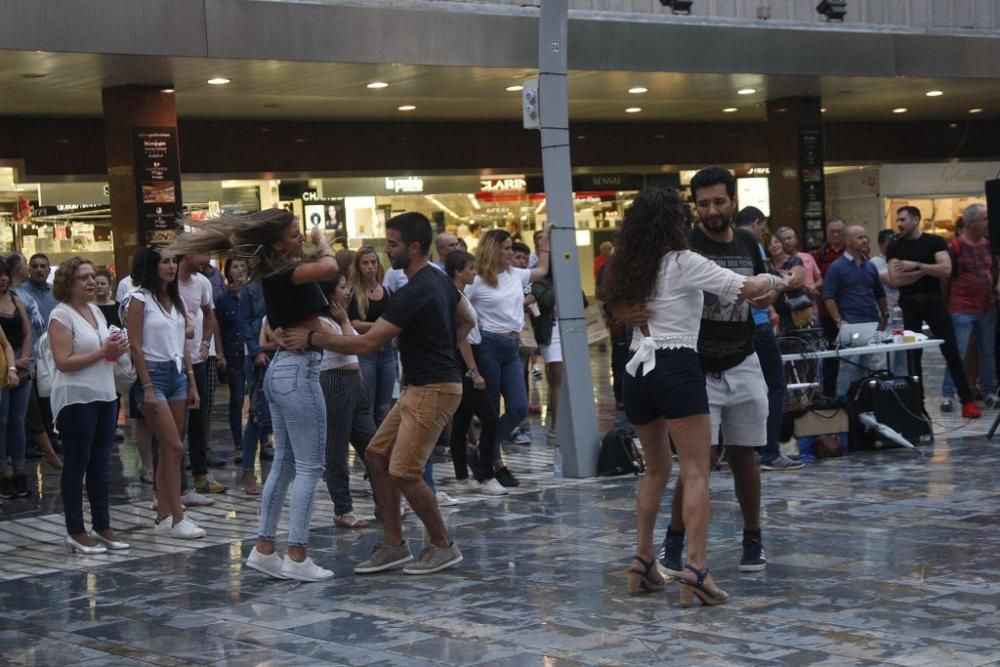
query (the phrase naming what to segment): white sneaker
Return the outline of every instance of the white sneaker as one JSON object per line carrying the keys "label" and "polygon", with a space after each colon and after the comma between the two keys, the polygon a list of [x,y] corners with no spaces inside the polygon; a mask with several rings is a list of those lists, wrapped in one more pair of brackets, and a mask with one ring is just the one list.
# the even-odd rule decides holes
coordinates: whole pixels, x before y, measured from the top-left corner
{"label": "white sneaker", "polygon": [[246,561],[246,565],[251,568],[277,579],[289,579],[282,573],[283,559],[277,552],[267,555],[258,552],[255,545]]}
{"label": "white sneaker", "polygon": [[462,480],[457,480],[456,484],[457,490],[461,493],[466,493],[471,494],[480,491],[480,483],[470,477]]}
{"label": "white sneaker", "polygon": [[181,498],[182,503],[187,506],[208,506],[213,505],[215,501],[198,493],[192,489],[189,489]]}
{"label": "white sneaker", "polygon": [[206,531],[197,525],[194,521],[185,517],[182,521],[176,524],[171,528],[169,533],[172,537],[180,539],[196,539],[206,536]]}
{"label": "white sneaker", "polygon": [[479,487],[480,492],[484,495],[493,496],[501,496],[508,495],[509,491],[494,478],[490,478],[489,480],[480,484]]}
{"label": "white sneaker", "polygon": [[[152,500],[150,505],[150,509],[153,511],[157,511],[158,509],[158,501],[156,497],[154,496]],[[182,502],[182,510],[186,510],[188,508]]]}
{"label": "white sneaker", "polygon": [[154,534],[159,535],[168,536],[171,534],[171,530],[173,526],[173,521],[172,516],[168,516],[154,524]]}
{"label": "white sneaker", "polygon": [[443,491],[437,491],[435,495],[436,495],[437,502],[440,508],[441,507],[455,506],[459,505],[459,500],[455,498],[449,496]]}
{"label": "white sneaker", "polygon": [[326,580],[334,577],[334,572],[323,568],[315,564],[309,556],[302,562],[297,562],[287,558],[283,559],[281,573],[284,578],[312,582]]}
{"label": "white sneaker", "polygon": [[531,444],[532,440],[531,439],[530,432],[524,429],[516,429],[511,435],[511,443],[518,445],[522,445]]}

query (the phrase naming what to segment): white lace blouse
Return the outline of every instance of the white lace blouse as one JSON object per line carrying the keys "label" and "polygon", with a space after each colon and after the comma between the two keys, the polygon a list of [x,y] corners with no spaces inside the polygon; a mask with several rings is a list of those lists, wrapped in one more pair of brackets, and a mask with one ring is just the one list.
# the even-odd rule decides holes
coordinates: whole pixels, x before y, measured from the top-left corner
{"label": "white lace blouse", "polygon": [[746,278],[690,250],[668,252],[662,258],[653,297],[647,304],[649,337],[644,336],[638,327],[634,329],[631,348],[635,353],[625,368],[630,375],[636,376],[641,365],[643,376],[655,368],[657,349],[689,348],[696,351],[704,300],[704,292],[715,293],[723,303],[731,303],[737,300]]}
{"label": "white lace blouse", "polygon": [[[52,382],[51,403],[54,420],[66,405],[96,402],[107,402],[116,400],[116,391],[113,370],[115,363],[102,359],[86,367],[73,372],[64,372],[56,370]],[[104,316],[94,304],[88,304],[97,324],[96,328],[73,308],[64,303],[60,303],[52,311],[49,322],[56,320],[72,332],[73,354],[81,354],[91,352],[100,348],[108,338],[108,327]]]}

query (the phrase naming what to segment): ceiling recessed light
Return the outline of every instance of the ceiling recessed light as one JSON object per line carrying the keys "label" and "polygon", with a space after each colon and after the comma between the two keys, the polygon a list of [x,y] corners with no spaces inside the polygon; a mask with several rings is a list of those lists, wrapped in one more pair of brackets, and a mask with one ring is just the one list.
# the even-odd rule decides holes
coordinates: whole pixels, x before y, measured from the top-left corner
{"label": "ceiling recessed light", "polygon": [[939,90],[931,90],[926,93],[927,98],[928,97],[936,97],[944,95],[943,91]]}
{"label": "ceiling recessed light", "polygon": [[38,79],[47,77],[49,75],[46,73],[26,73],[21,75],[22,77],[28,79]]}
{"label": "ceiling recessed light", "polygon": [[733,113],[738,111],[738,108],[734,107],[728,107],[722,109],[722,112],[727,113]]}
{"label": "ceiling recessed light", "polygon": [[523,90],[523,86],[521,85],[510,85],[512,86],[506,86],[505,91],[510,92],[518,92]]}
{"label": "ceiling recessed light", "polygon": [[399,109],[397,110],[406,112],[407,111],[412,111],[416,109],[416,106],[411,104],[405,104],[407,105],[402,105],[397,108]]}
{"label": "ceiling recessed light", "polygon": [[171,94],[175,93],[175,89],[170,87],[166,87],[168,88],[164,88],[159,92],[166,94]]}
{"label": "ceiling recessed light", "polygon": [[972,108],[967,111],[971,114],[977,114],[983,112],[983,108]]}
{"label": "ceiling recessed light", "polygon": [[210,85],[225,85],[230,83],[231,81],[230,79],[223,77],[215,77],[206,81]]}
{"label": "ceiling recessed light", "polygon": [[742,95],[751,95],[757,92],[757,90],[753,88],[744,88],[737,91],[737,94]]}
{"label": "ceiling recessed light", "polygon": [[387,87],[390,85],[386,82],[379,81],[375,81],[366,85],[367,88],[372,89],[382,89]]}
{"label": "ceiling recessed light", "polygon": [[629,107],[625,109],[626,114],[627,113],[638,113],[642,111],[642,107]]}
{"label": "ceiling recessed light", "polygon": [[908,112],[908,109],[903,107],[898,107],[900,108],[894,108],[891,113],[898,114],[902,114]]}
{"label": "ceiling recessed light", "polygon": [[827,108],[822,108],[820,109],[821,113],[825,113],[827,112]]}
{"label": "ceiling recessed light", "polygon": [[306,143],[307,139],[305,138],[299,137],[294,139],[293,138],[293,143],[299,144]]}
{"label": "ceiling recessed light", "polygon": [[633,94],[643,94],[648,92],[648,88],[639,86],[641,87],[635,87],[628,89],[628,93]]}

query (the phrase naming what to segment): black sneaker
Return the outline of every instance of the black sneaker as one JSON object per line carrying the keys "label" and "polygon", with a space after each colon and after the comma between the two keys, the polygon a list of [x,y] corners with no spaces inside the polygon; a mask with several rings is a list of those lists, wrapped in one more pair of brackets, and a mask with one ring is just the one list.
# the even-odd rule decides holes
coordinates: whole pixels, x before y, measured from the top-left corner
{"label": "black sneaker", "polygon": [[206,455],[206,464],[208,467],[217,468],[225,467],[226,461],[209,450]]}
{"label": "black sneaker", "polygon": [[269,445],[265,445],[260,451],[260,457],[262,461],[269,461],[273,460],[274,456],[274,448]]}
{"label": "black sneaker", "polygon": [[14,496],[18,498],[27,498],[30,494],[27,477],[24,473],[16,473],[13,477]]}
{"label": "black sneaker", "polygon": [[4,476],[0,478],[0,498],[7,499],[15,498],[15,489],[12,477]]}
{"label": "black sneaker", "polygon": [[766,566],[766,553],[763,545],[762,538],[754,536],[744,536],[743,541],[743,554],[739,566],[739,571],[744,572],[756,572],[764,570]]}
{"label": "black sneaker", "polygon": [[510,471],[508,467],[505,466],[495,471],[495,478],[503,487],[515,487],[519,486],[519,482]]}
{"label": "black sneaker", "polygon": [[684,533],[674,533],[668,530],[667,534],[664,540],[661,555],[660,562],[663,566],[665,571],[672,576],[678,577],[682,576],[683,564]]}

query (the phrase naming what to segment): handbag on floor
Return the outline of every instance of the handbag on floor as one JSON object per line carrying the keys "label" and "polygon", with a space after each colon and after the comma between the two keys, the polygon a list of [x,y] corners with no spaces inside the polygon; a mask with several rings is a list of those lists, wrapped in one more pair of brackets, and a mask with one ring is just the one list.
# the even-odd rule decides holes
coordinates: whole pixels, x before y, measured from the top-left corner
{"label": "handbag on floor", "polygon": [[645,471],[644,459],[635,442],[637,436],[634,430],[628,427],[616,427],[609,430],[602,439],[596,473],[600,476],[610,476],[623,475],[631,473],[637,475]]}

